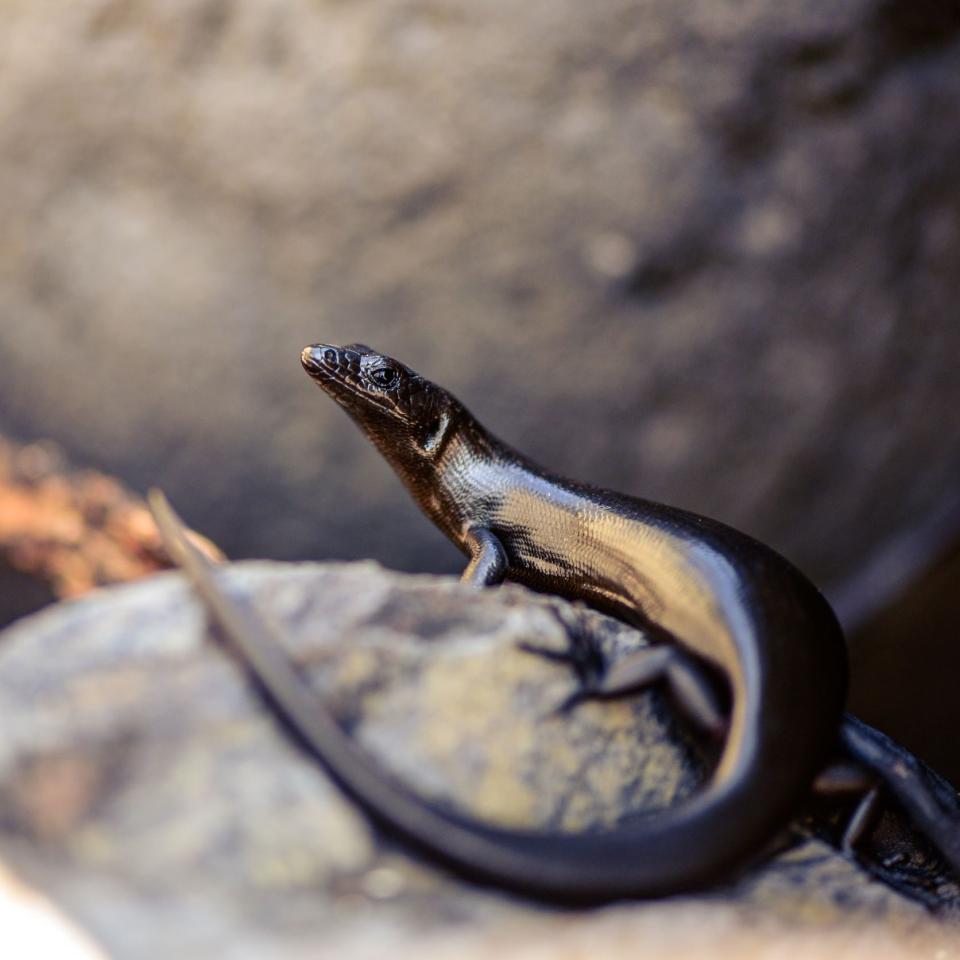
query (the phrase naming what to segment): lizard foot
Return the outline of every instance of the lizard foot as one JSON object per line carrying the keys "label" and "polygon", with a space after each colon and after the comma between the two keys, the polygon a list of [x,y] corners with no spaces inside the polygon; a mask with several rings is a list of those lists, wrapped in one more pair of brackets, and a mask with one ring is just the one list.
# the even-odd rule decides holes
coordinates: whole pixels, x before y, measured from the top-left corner
{"label": "lizard foot", "polygon": [[665,683],[670,696],[693,723],[712,737],[721,739],[725,736],[728,725],[726,716],[712,680],[695,659],[674,646],[658,645],[636,651],[613,664],[590,696],[601,699],[614,699],[637,693],[658,682]]}
{"label": "lizard foot", "polygon": [[556,707],[556,713],[567,713],[589,696],[597,687],[608,666],[598,638],[588,627],[582,616],[571,616],[566,611],[562,612],[555,607],[549,607],[551,612],[563,627],[567,640],[566,649],[559,649],[521,641],[516,645],[520,650],[554,662],[568,665],[573,671],[577,679],[577,688]]}
{"label": "lizard foot", "polygon": [[577,674],[578,686],[559,706],[558,712],[566,712],[589,700],[613,700],[633,695],[661,681],[665,682],[671,695],[688,717],[700,728],[715,738],[723,738],[727,729],[727,719],[711,679],[693,658],[671,645],[658,645],[640,649],[608,666],[598,639],[581,619],[574,623],[554,610],[566,630],[569,640],[567,649],[562,651],[521,643],[520,649],[557,661],[570,664]]}

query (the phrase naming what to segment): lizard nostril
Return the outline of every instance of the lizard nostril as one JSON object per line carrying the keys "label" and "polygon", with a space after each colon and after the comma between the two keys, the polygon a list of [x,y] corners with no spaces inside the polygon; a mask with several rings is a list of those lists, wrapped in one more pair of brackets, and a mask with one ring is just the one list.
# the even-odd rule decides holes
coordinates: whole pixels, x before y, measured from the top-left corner
{"label": "lizard nostril", "polygon": [[340,362],[340,353],[336,348],[323,344],[315,344],[304,348],[301,354],[301,361],[306,370],[310,373],[315,374],[325,369],[329,370],[337,368]]}

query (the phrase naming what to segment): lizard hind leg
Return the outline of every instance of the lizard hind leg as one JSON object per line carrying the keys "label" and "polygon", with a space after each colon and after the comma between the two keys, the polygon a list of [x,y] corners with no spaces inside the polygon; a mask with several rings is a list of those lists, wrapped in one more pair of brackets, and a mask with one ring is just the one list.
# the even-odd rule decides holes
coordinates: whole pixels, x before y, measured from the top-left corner
{"label": "lizard hind leg", "polygon": [[956,876],[960,879],[960,795],[945,779],[903,747],[884,734],[848,714],[841,725],[841,743],[846,753],[868,770],[896,801],[916,828],[939,852]]}
{"label": "lizard hind leg", "polygon": [[878,811],[880,788],[877,778],[868,770],[855,762],[840,760],[821,771],[813,785],[814,793],[826,797],[859,796],[859,800],[847,822],[842,835],[841,848],[846,856],[858,863],[857,845],[868,833],[876,818]]}
{"label": "lizard hind leg", "polygon": [[692,722],[713,737],[721,738],[726,734],[727,718],[711,679],[693,658],[673,645],[659,644],[637,650],[609,665],[598,640],[582,618],[573,622],[554,608],[554,612],[564,627],[568,637],[568,648],[564,651],[522,643],[519,648],[555,661],[567,663],[573,667],[578,679],[578,687],[560,704],[560,710],[565,712],[589,700],[611,700],[632,696],[658,683],[664,683],[673,699]]}
{"label": "lizard hind leg", "polygon": [[592,696],[601,699],[613,699],[631,695],[659,682],[664,683],[672,699],[695,725],[716,739],[723,739],[727,730],[727,719],[712,681],[695,659],[674,646],[658,645],[639,650],[616,662],[605,674]]}
{"label": "lizard hind leg", "polygon": [[840,847],[846,856],[875,878],[908,896],[919,899],[932,908],[943,905],[934,887],[938,874],[929,867],[910,863],[910,855],[901,850],[877,859],[864,853],[864,844],[880,817],[882,802],[891,801],[899,807],[913,827],[938,853],[944,865],[960,878],[960,796],[942,777],[893,740],[849,714],[842,722],[840,740],[846,759],[827,767],[812,785],[815,793],[824,796],[854,796],[857,801],[843,831]]}

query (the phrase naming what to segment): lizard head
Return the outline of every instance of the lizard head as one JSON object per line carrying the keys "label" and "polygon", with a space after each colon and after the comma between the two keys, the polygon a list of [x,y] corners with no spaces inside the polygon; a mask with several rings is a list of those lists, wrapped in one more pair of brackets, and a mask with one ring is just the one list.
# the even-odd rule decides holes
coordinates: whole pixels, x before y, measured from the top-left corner
{"label": "lizard head", "polygon": [[340,347],[327,344],[315,344],[304,348],[300,359],[308,375],[348,413],[404,478],[411,469],[422,476],[425,466],[439,458],[454,425],[466,412],[460,403],[449,393],[396,360],[359,343]]}

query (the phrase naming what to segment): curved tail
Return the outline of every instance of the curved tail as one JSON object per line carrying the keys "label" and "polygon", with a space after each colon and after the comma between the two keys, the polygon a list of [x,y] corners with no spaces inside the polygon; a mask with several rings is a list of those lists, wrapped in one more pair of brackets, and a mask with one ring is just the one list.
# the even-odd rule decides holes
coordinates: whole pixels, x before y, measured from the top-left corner
{"label": "curved tail", "polygon": [[227,594],[218,584],[214,565],[187,539],[185,528],[163,494],[155,490],[148,498],[170,558],[182,568],[229,645],[251,672],[277,715],[305,749],[324,765],[333,778],[378,822],[462,875],[546,900],[573,903],[597,902],[626,897],[661,896],[700,888],[723,877],[759,851],[786,819],[810,782],[836,728],[836,718],[790,717],[798,728],[765,730],[759,721],[766,698],[760,690],[736,690],[734,720],[718,776],[707,789],[676,809],[603,833],[570,834],[498,829],[438,808],[387,779],[342,730],[286,658],[261,614],[244,598]]}

